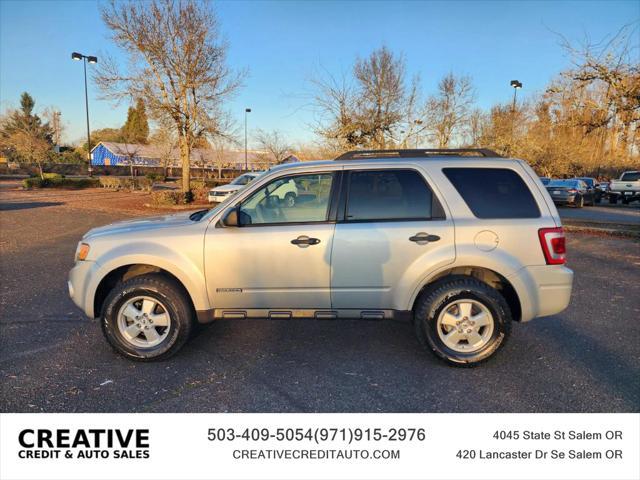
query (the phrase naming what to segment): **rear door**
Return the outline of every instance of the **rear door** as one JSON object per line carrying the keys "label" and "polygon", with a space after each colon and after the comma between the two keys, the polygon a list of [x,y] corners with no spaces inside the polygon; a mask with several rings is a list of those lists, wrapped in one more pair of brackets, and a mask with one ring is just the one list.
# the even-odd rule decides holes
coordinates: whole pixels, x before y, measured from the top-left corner
{"label": "rear door", "polygon": [[356,315],[362,310],[407,310],[406,301],[415,288],[417,281],[436,269],[453,262],[455,258],[454,227],[452,220],[446,216],[441,204],[420,171],[410,168],[380,168],[372,169],[356,168],[345,170],[340,204],[331,257],[331,303],[334,310],[352,309]]}

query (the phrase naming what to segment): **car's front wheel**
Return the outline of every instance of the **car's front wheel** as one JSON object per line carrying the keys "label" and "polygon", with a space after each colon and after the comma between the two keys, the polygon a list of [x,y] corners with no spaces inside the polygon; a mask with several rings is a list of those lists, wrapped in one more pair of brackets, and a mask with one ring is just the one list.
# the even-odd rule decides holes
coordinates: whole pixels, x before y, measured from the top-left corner
{"label": "car's front wheel", "polygon": [[107,297],[102,310],[102,330],[110,345],[119,353],[130,359],[145,361],[159,360],[167,358],[174,354],[182,347],[189,337],[193,326],[193,311],[183,289],[173,281],[159,274],[148,274],[135,277],[117,284]]}
{"label": "car's front wheel", "polygon": [[462,276],[456,276],[441,280],[425,291],[418,300],[414,313],[414,320],[417,337],[421,343],[438,357],[455,366],[474,366],[488,359],[495,354],[507,339],[511,328],[511,312],[504,298],[499,292],[488,285],[474,278]]}
{"label": "car's front wheel", "polygon": [[290,208],[295,206],[296,202],[296,194],[292,192],[288,192],[285,196],[284,203],[285,207]]}

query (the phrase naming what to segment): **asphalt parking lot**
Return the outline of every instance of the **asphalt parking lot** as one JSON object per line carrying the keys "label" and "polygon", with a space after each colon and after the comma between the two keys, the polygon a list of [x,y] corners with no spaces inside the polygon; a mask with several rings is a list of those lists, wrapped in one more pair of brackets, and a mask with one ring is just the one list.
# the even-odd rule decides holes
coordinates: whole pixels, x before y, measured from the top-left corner
{"label": "asphalt parking lot", "polygon": [[636,202],[627,205],[618,204],[614,205],[604,204],[582,208],[564,207],[559,207],[558,210],[562,218],[571,220],[586,221],[597,223],[615,223],[625,225],[640,226],[640,203]]}
{"label": "asphalt parking lot", "polygon": [[221,320],[202,330],[177,356],[165,362],[145,364],[130,362],[112,352],[102,337],[98,322],[84,318],[67,296],[66,279],[78,238],[89,228],[141,213],[127,207],[126,198],[116,199],[118,207],[109,208],[107,192],[19,192],[0,187],[0,411],[9,412],[431,412],[637,412],[640,408],[640,248],[638,240],[569,233],[569,266],[577,272],[571,306],[562,314],[515,326],[510,341],[494,360],[476,369],[451,369],[420,348],[409,324],[391,322],[288,320]]}

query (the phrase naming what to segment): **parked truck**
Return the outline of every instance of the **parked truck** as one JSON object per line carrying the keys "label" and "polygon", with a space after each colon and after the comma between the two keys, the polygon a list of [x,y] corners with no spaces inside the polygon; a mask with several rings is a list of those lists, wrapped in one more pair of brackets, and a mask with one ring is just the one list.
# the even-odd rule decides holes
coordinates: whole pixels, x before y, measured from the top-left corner
{"label": "parked truck", "polygon": [[621,198],[623,204],[627,204],[633,201],[640,201],[640,171],[626,171],[621,176],[619,180],[613,180],[610,182],[609,195],[609,203],[614,204]]}

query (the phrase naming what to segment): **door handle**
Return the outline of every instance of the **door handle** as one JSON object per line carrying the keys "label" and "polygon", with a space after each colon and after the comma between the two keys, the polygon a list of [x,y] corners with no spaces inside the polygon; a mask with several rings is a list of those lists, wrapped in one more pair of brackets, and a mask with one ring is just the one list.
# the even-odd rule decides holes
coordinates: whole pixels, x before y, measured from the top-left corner
{"label": "door handle", "polygon": [[434,235],[429,234],[424,232],[420,232],[415,235],[409,238],[410,241],[423,245],[431,242],[435,242],[439,240],[440,240],[440,236]]}
{"label": "door handle", "polygon": [[291,244],[297,245],[301,248],[305,248],[311,245],[316,245],[320,243],[320,239],[316,238],[309,237],[305,235],[301,235],[295,239],[291,240]]}

